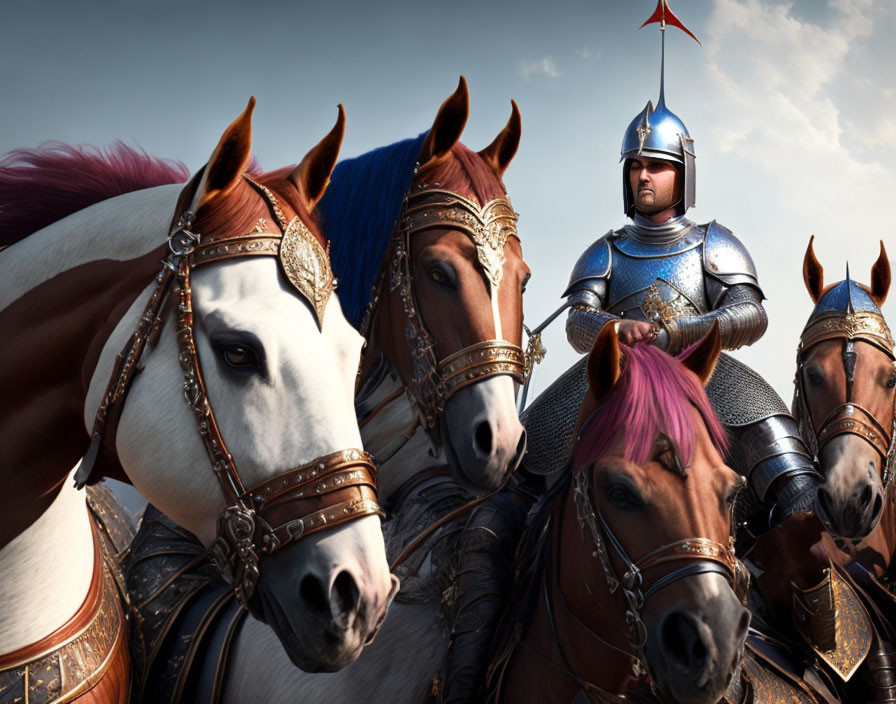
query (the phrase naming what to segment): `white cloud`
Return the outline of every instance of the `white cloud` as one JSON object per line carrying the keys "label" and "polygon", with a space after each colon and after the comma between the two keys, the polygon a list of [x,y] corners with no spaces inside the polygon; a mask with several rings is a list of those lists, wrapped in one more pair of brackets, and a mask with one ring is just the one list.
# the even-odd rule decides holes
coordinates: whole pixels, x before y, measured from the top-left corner
{"label": "white cloud", "polygon": [[[831,83],[859,84],[861,77],[850,75],[847,58],[856,43],[868,38],[874,29],[874,8],[872,0],[829,0],[834,15],[826,27],[799,20],[792,12],[792,3],[761,3],[757,0],[716,0],[707,25],[709,40],[706,46],[711,72],[724,103],[724,114],[718,122],[711,141],[722,150],[755,163],[776,180],[792,212],[802,214],[823,212],[830,228],[844,227],[853,222],[857,214],[849,204],[858,203],[871,188],[886,183],[896,192],[896,176],[885,164],[855,156],[844,139],[847,125]],[[872,139],[896,141],[883,122],[876,121],[865,134],[873,135]],[[794,165],[811,178],[794,183]],[[853,126],[849,133],[863,131]]]}
{"label": "white cloud", "polygon": [[544,76],[550,78],[556,78],[560,76],[554,61],[548,54],[541,59],[533,61],[522,60],[520,67],[520,73],[523,77],[528,78],[535,76]]}
{"label": "white cloud", "polygon": [[786,398],[789,393],[795,340],[811,306],[801,283],[800,264],[810,234],[817,234],[816,249],[831,281],[842,279],[849,259],[857,279],[867,282],[870,266],[877,255],[877,239],[891,239],[895,230],[889,225],[896,179],[887,151],[896,149],[893,116],[896,112],[896,96],[879,88],[887,79],[881,63],[881,37],[892,33],[894,16],[880,0],[828,0],[829,11],[818,21],[801,20],[794,3],[780,0],[715,0],[704,31],[710,81],[703,91],[703,126],[697,137],[705,161],[713,164],[710,184],[698,165],[698,194],[710,192],[713,212],[700,211],[700,217],[719,215],[722,223],[730,218],[752,226],[737,231],[753,253],[768,302],[770,328],[764,339],[739,355],[765,375]]}
{"label": "white cloud", "polygon": [[594,54],[591,49],[585,47],[576,49],[576,54],[582,58],[586,60],[592,58]]}

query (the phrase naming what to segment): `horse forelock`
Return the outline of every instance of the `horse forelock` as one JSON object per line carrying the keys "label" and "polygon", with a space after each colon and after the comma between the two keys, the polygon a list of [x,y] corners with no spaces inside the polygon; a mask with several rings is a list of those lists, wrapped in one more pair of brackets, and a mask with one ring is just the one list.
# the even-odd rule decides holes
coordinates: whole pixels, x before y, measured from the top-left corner
{"label": "horse forelock", "polygon": [[8,246],[43,228],[93,204],[123,194],[155,186],[185,182],[189,176],[189,170],[180,162],[151,156],[142,150],[130,147],[119,141],[105,149],[85,145],[74,146],[59,142],[47,142],[35,149],[15,149],[0,160],[0,246]]}
{"label": "horse forelock", "polygon": [[621,346],[622,368],[620,377],[608,397],[586,422],[573,453],[574,466],[578,467],[598,461],[608,452],[618,431],[624,430],[624,455],[626,460],[642,465],[651,459],[658,434],[662,432],[675,444],[683,461],[692,456],[697,430],[693,408],[697,409],[716,448],[724,455],[727,445],[726,434],[710,404],[704,389],[695,375],[688,373],[679,361],[651,345],[640,344],[633,347]]}

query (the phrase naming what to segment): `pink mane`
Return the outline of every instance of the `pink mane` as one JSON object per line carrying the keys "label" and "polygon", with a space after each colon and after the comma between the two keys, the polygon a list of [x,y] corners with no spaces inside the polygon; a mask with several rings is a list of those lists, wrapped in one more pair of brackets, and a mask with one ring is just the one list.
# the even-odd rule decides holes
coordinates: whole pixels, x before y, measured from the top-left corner
{"label": "pink mane", "polygon": [[91,205],[115,196],[155,186],[185,182],[190,175],[186,166],[179,162],[150,156],[144,151],[132,148],[119,141],[105,150],[89,146],[73,146],[58,142],[48,142],[35,149],[17,149],[10,152],[0,161],[0,247],[8,246],[49,225]]}
{"label": "pink mane", "polygon": [[[726,434],[711,406],[704,389],[695,375],[688,373],[679,360],[668,355],[652,345],[640,344],[633,347],[620,345],[623,372],[607,399],[585,423],[573,454],[574,468],[590,464],[605,456],[619,430],[624,430],[624,455],[627,461],[642,465],[650,461],[659,432],[665,433],[678,449],[682,462],[689,462],[694,449],[696,430],[692,409],[696,407],[714,444],[723,456],[727,446]],[[690,348],[681,353],[680,358],[689,354]]]}

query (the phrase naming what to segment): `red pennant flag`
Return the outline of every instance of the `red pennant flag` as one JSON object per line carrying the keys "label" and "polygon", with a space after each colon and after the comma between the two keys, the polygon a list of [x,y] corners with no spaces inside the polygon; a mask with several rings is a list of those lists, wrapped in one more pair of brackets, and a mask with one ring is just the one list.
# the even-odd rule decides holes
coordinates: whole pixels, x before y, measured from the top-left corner
{"label": "red pennant flag", "polygon": [[701,43],[691,31],[684,26],[681,22],[673,13],[669,7],[667,0],[658,0],[658,5],[651,17],[643,23],[639,29],[651,23],[661,23],[661,28],[668,24],[678,27],[690,36],[702,46]]}

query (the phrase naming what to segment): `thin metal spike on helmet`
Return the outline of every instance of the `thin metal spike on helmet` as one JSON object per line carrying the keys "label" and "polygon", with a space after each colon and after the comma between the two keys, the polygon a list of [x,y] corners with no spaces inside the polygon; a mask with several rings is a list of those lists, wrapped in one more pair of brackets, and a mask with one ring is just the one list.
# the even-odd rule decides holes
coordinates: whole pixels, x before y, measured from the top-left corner
{"label": "thin metal spike on helmet", "polygon": [[847,314],[854,314],[855,310],[852,299],[852,283],[850,278],[849,269],[849,265],[847,261],[846,268],[846,277],[845,281],[847,289]]}

